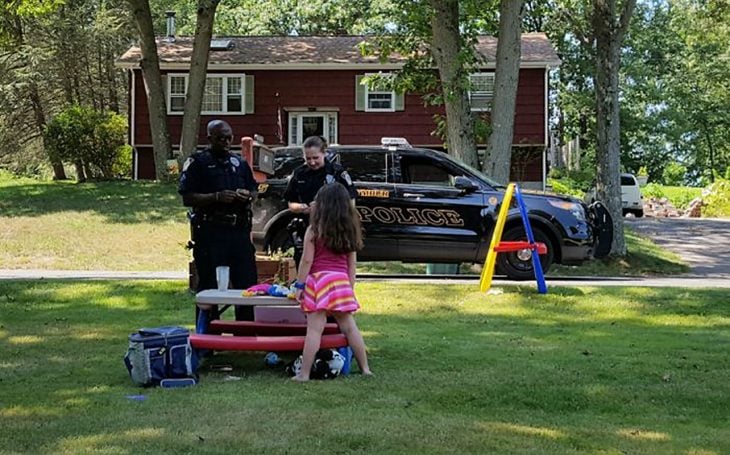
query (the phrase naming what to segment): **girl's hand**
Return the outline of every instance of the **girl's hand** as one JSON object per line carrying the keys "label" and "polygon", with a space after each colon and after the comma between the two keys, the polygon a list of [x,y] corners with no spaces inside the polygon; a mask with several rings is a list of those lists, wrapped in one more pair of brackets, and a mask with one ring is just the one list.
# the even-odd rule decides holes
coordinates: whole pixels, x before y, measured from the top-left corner
{"label": "girl's hand", "polygon": [[303,290],[301,289],[296,289],[295,293],[295,297],[297,301],[301,303],[302,301]]}

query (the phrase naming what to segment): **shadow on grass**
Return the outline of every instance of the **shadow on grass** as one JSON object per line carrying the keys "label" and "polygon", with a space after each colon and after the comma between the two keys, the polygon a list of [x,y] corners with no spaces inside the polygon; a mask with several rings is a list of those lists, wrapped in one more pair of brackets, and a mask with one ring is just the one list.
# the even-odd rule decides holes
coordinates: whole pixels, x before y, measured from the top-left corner
{"label": "shadow on grass", "polygon": [[[730,449],[730,431],[724,427],[729,389],[717,386],[727,379],[730,336],[725,291],[630,288],[553,288],[548,296],[537,296],[531,288],[514,289],[497,296],[486,296],[463,286],[443,286],[362,284],[358,287],[364,309],[358,316],[377,377],[351,377],[305,385],[291,384],[280,369],[265,369],[262,354],[218,354],[204,367],[201,385],[189,390],[138,389],[131,385],[121,362],[128,334],[142,326],[177,324],[192,326],[192,299],[181,282],[99,282],[0,282],[0,374],[3,391],[0,418],[0,451],[59,452],[187,452],[310,453],[313,446],[324,452],[401,453],[486,453],[675,452],[691,450],[722,453]],[[230,365],[230,373],[210,368],[214,364]],[[126,395],[145,395],[144,401],[128,400]]]}
{"label": "shadow on grass", "polygon": [[3,216],[10,217],[24,216],[31,217],[63,212],[94,212],[115,223],[161,223],[184,220],[185,209],[173,183],[136,182],[130,181],[117,181],[76,184],[69,182],[43,182],[7,185],[0,185],[0,212]]}

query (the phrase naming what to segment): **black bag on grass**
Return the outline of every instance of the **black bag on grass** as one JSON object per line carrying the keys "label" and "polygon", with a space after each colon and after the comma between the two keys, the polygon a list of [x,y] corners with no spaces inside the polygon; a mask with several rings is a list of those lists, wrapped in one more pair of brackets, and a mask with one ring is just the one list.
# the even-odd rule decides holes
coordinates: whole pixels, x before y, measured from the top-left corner
{"label": "black bag on grass", "polygon": [[154,328],[143,328],[129,335],[129,347],[124,358],[124,362],[134,383],[141,386],[157,386],[163,379],[182,378],[196,378],[197,364],[197,359],[189,342],[189,331],[185,328],[174,326],[167,326]]}

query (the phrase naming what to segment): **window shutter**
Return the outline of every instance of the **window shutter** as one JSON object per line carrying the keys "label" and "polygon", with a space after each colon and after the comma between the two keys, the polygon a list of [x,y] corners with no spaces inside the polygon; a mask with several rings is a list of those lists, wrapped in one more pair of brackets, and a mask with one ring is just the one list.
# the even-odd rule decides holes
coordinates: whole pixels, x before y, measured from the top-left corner
{"label": "window shutter", "polygon": [[404,93],[400,93],[396,92],[394,96],[394,110],[397,111],[401,111],[405,110],[404,103]]}
{"label": "window shutter", "polygon": [[254,75],[245,75],[245,113],[250,114],[254,113]]}
{"label": "window shutter", "polygon": [[355,93],[356,97],[355,104],[355,111],[364,111],[366,104],[366,86],[362,85],[361,82],[365,75],[357,75],[356,78],[356,82]]}

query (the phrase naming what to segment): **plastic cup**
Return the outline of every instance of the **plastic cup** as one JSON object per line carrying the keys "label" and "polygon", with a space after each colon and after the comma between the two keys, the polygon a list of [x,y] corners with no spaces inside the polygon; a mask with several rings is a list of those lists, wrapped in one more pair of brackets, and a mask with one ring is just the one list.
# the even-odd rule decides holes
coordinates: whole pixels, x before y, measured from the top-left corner
{"label": "plastic cup", "polygon": [[217,286],[219,291],[224,291],[228,289],[230,277],[230,268],[227,266],[216,266],[216,272]]}

